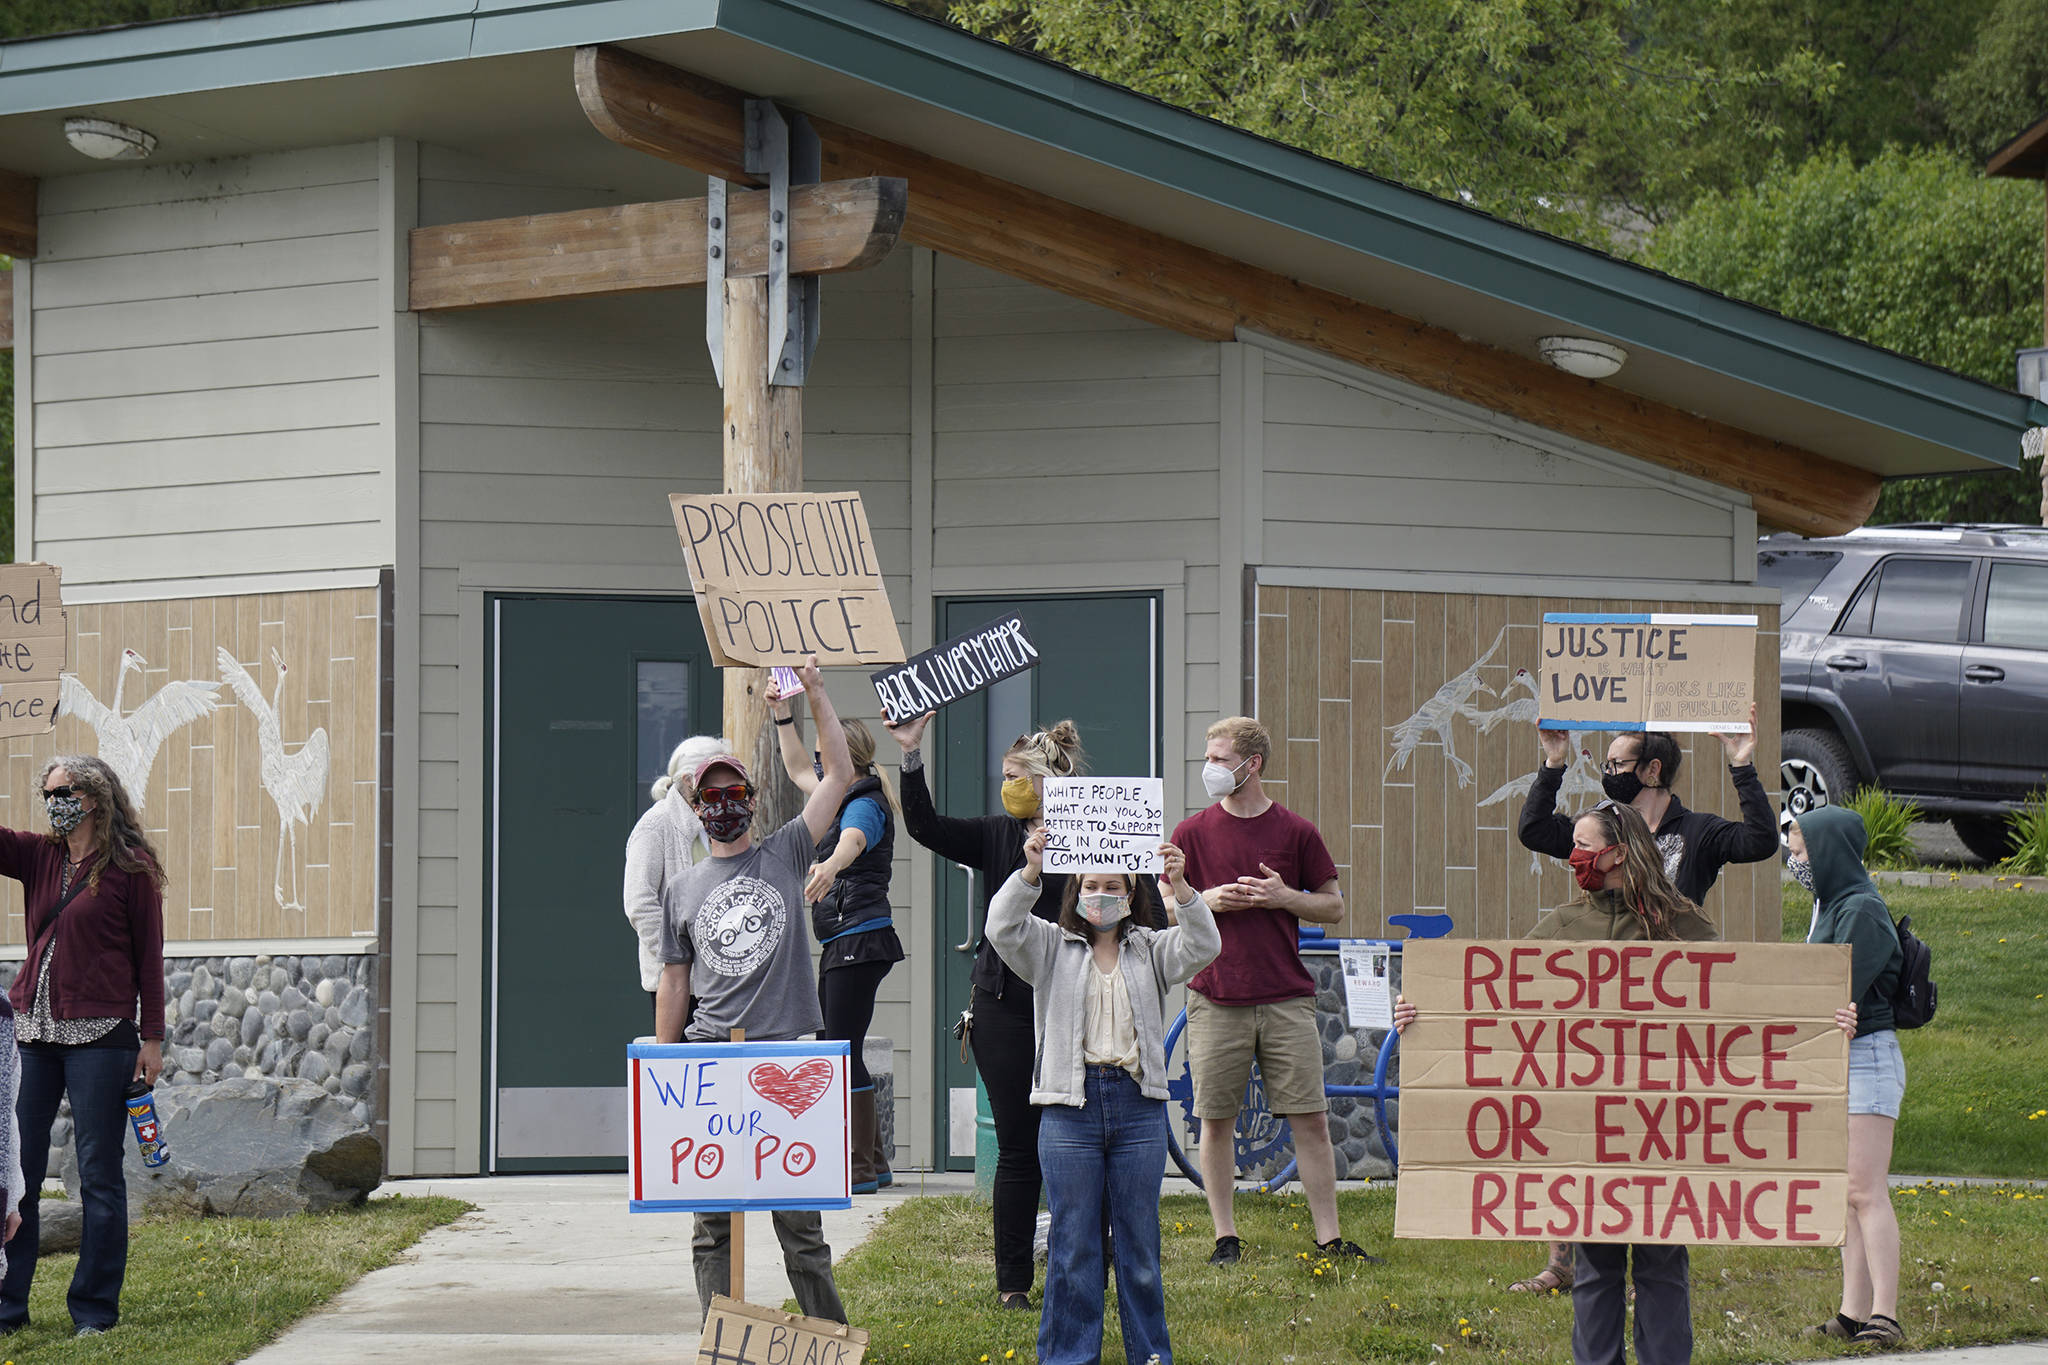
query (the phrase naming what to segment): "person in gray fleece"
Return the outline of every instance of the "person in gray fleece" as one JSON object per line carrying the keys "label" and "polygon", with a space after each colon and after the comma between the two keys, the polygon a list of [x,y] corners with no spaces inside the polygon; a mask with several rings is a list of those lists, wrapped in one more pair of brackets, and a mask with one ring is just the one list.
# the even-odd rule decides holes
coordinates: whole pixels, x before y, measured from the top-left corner
{"label": "person in gray fleece", "polygon": [[986,933],[1010,970],[1033,987],[1037,1045],[1030,1100],[1041,1109],[1039,1155],[1051,1217],[1047,1279],[1037,1344],[1040,1365],[1079,1365],[1100,1360],[1106,1288],[1103,1230],[1105,1211],[1113,1238],[1122,1338],[1129,1365],[1171,1365],[1160,1269],[1159,1197],[1166,1154],[1167,1077],[1164,1041],[1168,994],[1216,958],[1222,943],[1209,907],[1184,879],[1185,856],[1171,843],[1160,845],[1165,885],[1175,898],[1178,924],[1158,931],[1133,922],[1133,907],[1155,910],[1160,894],[1153,877],[1094,871],[1069,877],[1057,924],[1035,917],[1047,834],[1041,828],[1024,843],[1024,864],[990,901]]}

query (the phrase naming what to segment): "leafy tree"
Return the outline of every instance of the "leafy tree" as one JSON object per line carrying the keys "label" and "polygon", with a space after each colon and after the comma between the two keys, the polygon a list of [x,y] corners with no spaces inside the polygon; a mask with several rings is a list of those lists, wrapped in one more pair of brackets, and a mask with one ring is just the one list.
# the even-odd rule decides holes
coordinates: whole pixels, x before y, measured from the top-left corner
{"label": "leafy tree", "polygon": [[[1709,198],[1655,236],[1648,253],[1651,264],[1719,291],[2007,387],[2014,383],[2014,351],[2041,342],[2043,254],[2040,191],[2029,184],[1983,178],[1973,165],[1947,152],[1890,150],[1861,167],[1839,151],[1773,174],[1751,191]],[[1874,520],[1947,520],[2038,521],[2041,491],[2037,461],[2018,471],[1896,481],[1886,486]]]}
{"label": "leafy tree", "polygon": [[1756,159],[1727,155],[1726,144],[1770,143],[1779,134],[1767,90],[1821,100],[1836,78],[1828,63],[1800,44],[1726,60],[1705,58],[1664,38],[1640,19],[1659,10],[1625,0],[1191,0],[958,0],[949,12],[955,22],[1173,104],[1527,225],[1611,245],[1616,225],[1633,217],[1655,222],[1696,194],[1705,174],[1723,175]]}
{"label": "leafy tree", "polygon": [[93,29],[205,14],[271,7],[295,0],[0,0],[0,40]]}
{"label": "leafy tree", "polygon": [[1950,138],[1957,151],[1979,164],[2007,142],[2048,115],[2048,5],[2038,0],[2002,0],[1977,33],[1974,45],[1939,84],[1936,94],[1945,112]]}

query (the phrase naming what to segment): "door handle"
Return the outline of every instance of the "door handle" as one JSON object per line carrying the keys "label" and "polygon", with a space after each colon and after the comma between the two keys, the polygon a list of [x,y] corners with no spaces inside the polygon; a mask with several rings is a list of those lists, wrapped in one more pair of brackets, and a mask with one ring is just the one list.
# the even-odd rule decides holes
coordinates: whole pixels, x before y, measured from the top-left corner
{"label": "door handle", "polygon": [[1866,661],[1859,657],[1848,655],[1836,655],[1825,660],[1825,666],[1832,670],[1843,672],[1864,671],[1867,667]]}
{"label": "door handle", "polygon": [[977,883],[977,874],[976,869],[955,863],[953,865],[966,874],[968,899],[967,906],[968,933],[965,942],[953,945],[955,952],[970,953],[974,952],[978,935],[975,929],[975,895]]}
{"label": "door handle", "polygon": [[1964,672],[1965,679],[1975,682],[1991,683],[2005,680],[2005,671],[2000,667],[1980,664],[1967,667]]}

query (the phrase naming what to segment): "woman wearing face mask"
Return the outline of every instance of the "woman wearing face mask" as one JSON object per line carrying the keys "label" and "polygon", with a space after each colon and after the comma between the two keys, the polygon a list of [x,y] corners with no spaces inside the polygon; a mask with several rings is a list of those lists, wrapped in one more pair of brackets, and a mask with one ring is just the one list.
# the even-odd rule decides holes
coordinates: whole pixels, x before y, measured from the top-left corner
{"label": "woman wearing face mask", "polygon": [[1807,942],[1851,945],[1851,988],[1858,1020],[1850,1046],[1847,1153],[1849,1188],[1841,1308],[1815,1332],[1869,1346],[1897,1347],[1904,1339],[1897,1315],[1899,1231],[1887,1183],[1895,1129],[1905,1091],[1905,1067],[1896,1032],[1891,1001],[1904,967],[1904,952],[1887,908],[1861,861],[1868,840],[1862,817],[1848,808],[1823,806],[1801,815],[1788,834],[1789,871],[1816,899]]}
{"label": "woman wearing face mask", "polygon": [[[1743,816],[1741,823],[1685,808],[1673,789],[1683,757],[1677,739],[1665,732],[1619,733],[1609,745],[1601,783],[1607,800],[1632,809],[1646,824],[1665,871],[1683,898],[1701,906],[1725,864],[1763,861],[1778,852],[1776,817],[1753,764],[1757,712],[1753,705],[1747,734],[1719,733]],[[1574,850],[1573,820],[1555,811],[1560,784],[1572,760],[1567,731],[1539,730],[1545,761],[1527,795],[1518,826],[1524,848],[1564,860]],[[1573,1259],[1569,1243],[1556,1243],[1543,1270],[1509,1285],[1511,1291],[1540,1293],[1572,1287]]]}
{"label": "woman wearing face mask", "polygon": [[9,993],[21,1047],[21,1075],[17,1107],[25,1188],[18,1227],[10,1216],[6,1274],[0,1281],[0,1335],[28,1326],[29,1290],[37,1263],[40,1191],[47,1171],[51,1127],[61,1099],[71,1100],[84,1227],[67,1301],[76,1336],[99,1335],[117,1323],[128,1243],[127,1194],[122,1168],[126,1122],[125,1091],[133,1079],[154,1086],[163,1066],[162,862],[150,845],[117,776],[97,757],[61,756],[45,767],[40,783],[52,833],[0,830],[0,874],[23,882],[29,943],[25,961]]}
{"label": "woman wearing face mask", "polygon": [[[871,1193],[894,1182],[881,1140],[873,1081],[861,1054],[881,981],[905,954],[894,928],[889,901],[896,802],[886,777],[875,763],[875,740],[866,725],[855,718],[840,722],[853,765],[854,780],[843,798],[833,825],[817,844],[804,890],[820,949],[818,992],[824,1020],[821,1038],[850,1042],[851,1177],[853,1193]],[[793,783],[808,796],[821,778],[822,762],[807,752],[789,702],[770,682],[767,694],[785,770]]]}
{"label": "woman wearing face mask", "polygon": [[[1039,1110],[1030,1102],[1033,1046],[1033,990],[1006,965],[984,933],[972,970],[966,1037],[987,1092],[998,1146],[992,1213],[998,1299],[1003,1307],[1027,1310],[1034,1271],[1033,1242],[1041,1185],[1038,1151]],[[920,844],[947,859],[975,870],[986,898],[1023,864],[1025,840],[1039,827],[1044,779],[1085,773],[1085,758],[1077,730],[1069,719],[1019,738],[1002,757],[1002,816],[944,817],[936,811],[925,777],[921,741],[932,713],[888,725],[903,751],[901,771],[905,830]],[[1052,922],[1066,890],[1066,876],[1050,873],[1034,913]],[[976,909],[986,918],[987,902]]]}
{"label": "woman wearing face mask", "polygon": [[1120,1323],[1127,1365],[1171,1362],[1160,1272],[1159,1198],[1166,1151],[1166,1069],[1163,1045],[1168,993],[1214,959],[1222,945],[1212,914],[1184,877],[1185,857],[1172,843],[1160,846],[1166,884],[1177,902],[1178,925],[1160,931],[1133,923],[1134,906],[1157,924],[1161,898],[1154,878],[1094,871],[1067,878],[1055,924],[1033,916],[1043,896],[1045,831],[1039,828],[1023,844],[1023,867],[1008,879],[989,906],[988,938],[1009,967],[1034,989],[1035,1057],[1028,1100],[1042,1112],[1038,1146],[1051,1215],[1047,1282],[1036,1348],[1041,1365],[1094,1365],[1101,1357],[1106,1276],[1101,1230],[1106,1215],[1113,1229]]}

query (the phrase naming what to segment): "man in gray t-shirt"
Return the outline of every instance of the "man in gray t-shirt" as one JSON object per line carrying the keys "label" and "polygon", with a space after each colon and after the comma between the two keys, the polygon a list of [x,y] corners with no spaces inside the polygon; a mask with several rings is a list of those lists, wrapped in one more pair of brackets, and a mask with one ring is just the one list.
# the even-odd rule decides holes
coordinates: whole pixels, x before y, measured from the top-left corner
{"label": "man in gray t-shirt", "polygon": [[[699,1012],[688,1028],[692,1042],[726,1041],[735,1027],[757,1041],[791,1040],[819,1030],[822,1022],[804,922],[803,888],[816,843],[832,828],[853,773],[845,736],[812,657],[799,672],[816,723],[821,773],[799,816],[756,845],[751,832],[757,794],[740,758],[725,754],[698,764],[682,791],[708,836],[711,854],[671,883],[665,893],[661,943],[662,970],[656,998],[656,1041],[664,1044],[681,1043],[693,993],[701,997]],[[831,1255],[817,1210],[777,1210],[771,1215],[794,1293],[804,1315],[843,1323],[847,1320],[832,1276]],[[697,1214],[692,1243],[694,1276],[703,1315],[716,1294],[732,1293],[730,1287],[730,1213]]]}
{"label": "man in gray t-shirt", "polygon": [[699,1003],[685,1036],[691,1041],[724,1041],[740,1026],[750,1041],[790,1040],[815,1033],[823,1024],[804,919],[803,887],[816,845],[801,817],[741,854],[703,858],[667,885],[661,943],[662,961],[690,964],[690,991]]}

